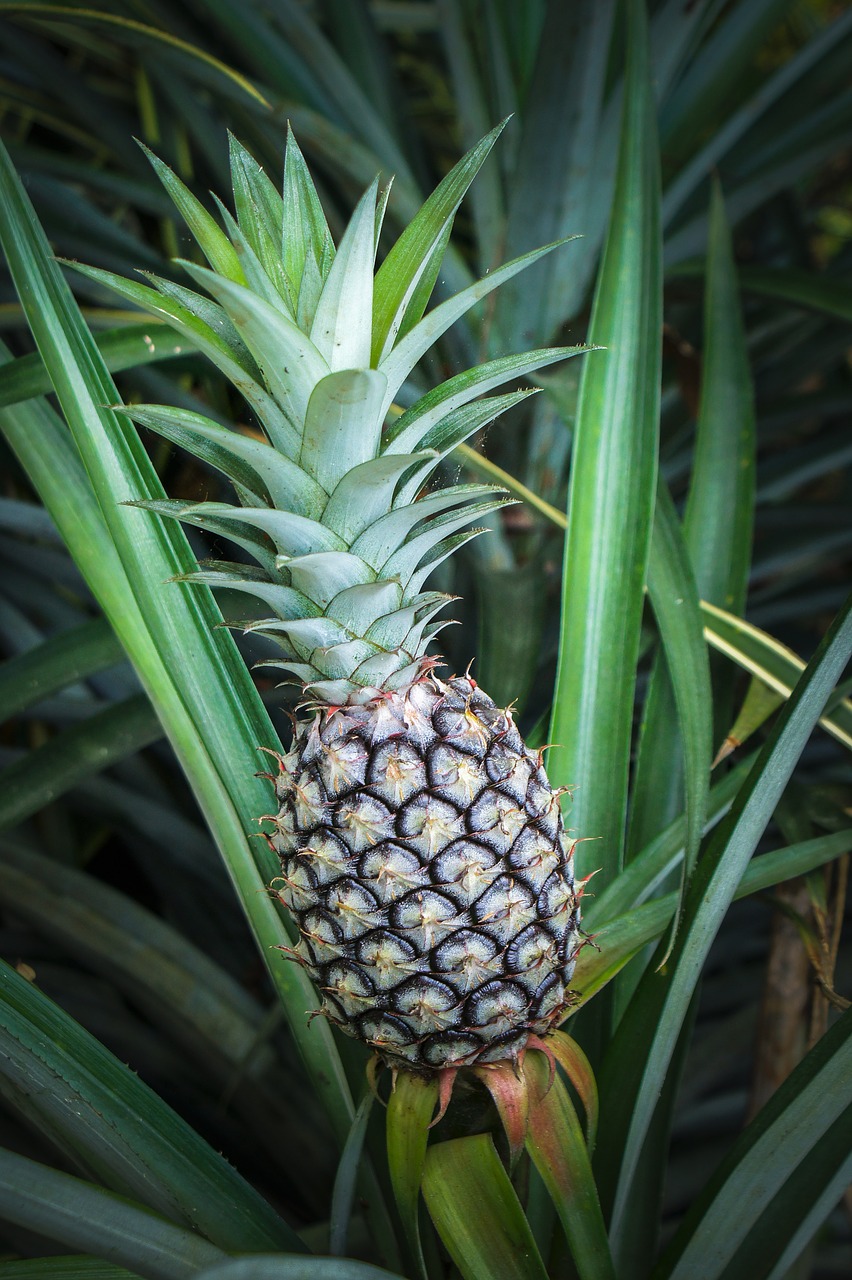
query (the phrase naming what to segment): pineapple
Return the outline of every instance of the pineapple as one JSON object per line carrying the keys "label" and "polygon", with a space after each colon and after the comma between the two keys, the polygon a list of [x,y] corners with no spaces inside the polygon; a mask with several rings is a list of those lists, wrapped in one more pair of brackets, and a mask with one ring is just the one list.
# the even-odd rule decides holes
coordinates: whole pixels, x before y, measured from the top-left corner
{"label": "pineapple", "polygon": [[551,245],[507,264],[426,312],[459,203],[499,132],[499,127],[463,158],[428,200],[376,271],[375,258],[388,192],[375,181],[360,200],[336,250],[315,190],[295,140],[287,137],[283,198],[244,148],[231,140],[236,219],[221,206],[224,231],[161,160],[150,158],[210,265],[181,264],[208,296],[153,276],[148,286],[80,267],[186,334],[235,383],[263,430],[262,442],[183,409],[136,405],[128,415],[228,474],[238,502],[147,502],[155,513],[203,527],[240,545],[257,563],[203,563],[189,580],[249,593],[263,601],[271,616],[245,625],[275,640],[283,652],[274,662],[304,687],[292,745],[272,776],[277,804],[268,838],[282,865],[275,890],[299,926],[293,957],[307,968],[322,996],[322,1013],[392,1063],[421,1073],[516,1060],[565,1013],[580,934],[572,846],[539,756],[525,747],[509,710],[499,709],[469,675],[441,680],[429,651],[451,597],[424,588],[432,569],[482,529],[470,526],[508,501],[503,491],[481,483],[429,487],[443,459],[461,442],[532,392],[525,389],[482,399],[481,394],[585,348],[538,350],[488,361],[417,397],[410,376],[429,346],[486,293],[555,247]]}

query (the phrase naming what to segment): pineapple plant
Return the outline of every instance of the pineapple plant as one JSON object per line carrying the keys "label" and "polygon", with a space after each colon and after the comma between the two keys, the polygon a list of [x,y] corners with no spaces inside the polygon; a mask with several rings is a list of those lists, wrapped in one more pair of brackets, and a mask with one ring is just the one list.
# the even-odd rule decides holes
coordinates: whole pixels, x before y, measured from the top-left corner
{"label": "pineapple plant", "polygon": [[583,351],[582,346],[536,350],[488,361],[414,397],[409,380],[421,357],[451,325],[491,290],[558,246],[554,243],[508,263],[427,312],[458,205],[500,131],[498,126],[450,172],[375,270],[387,190],[376,180],[362,196],[336,250],[311,177],[293,136],[288,136],[282,196],[244,148],[231,140],[235,218],[220,204],[224,231],[161,160],[149,156],[210,265],[181,264],[208,297],[159,277],[141,285],[92,268],[78,268],[186,333],[233,380],[263,429],[261,441],[197,414],[166,406],[136,405],[127,415],[227,474],[238,502],[148,501],[141,506],[232,540],[257,563],[206,562],[184,579],[254,595],[270,613],[243,625],[274,640],[282,651],[273,663],[304,688],[291,746],[270,776],[277,801],[266,837],[280,860],[281,875],[272,887],[294,918],[300,936],[288,955],[307,969],[322,997],[321,1013],[392,1065],[426,1073],[517,1061],[565,1014],[580,936],[579,890],[573,871],[574,838],[563,828],[559,793],[550,788],[540,755],[526,748],[510,710],[499,709],[469,674],[441,679],[439,658],[430,651],[452,597],[425,586],[433,569],[483,529],[473,524],[510,500],[493,484],[434,484],[440,465],[456,446],[533,392],[524,389],[482,398],[483,392]]}

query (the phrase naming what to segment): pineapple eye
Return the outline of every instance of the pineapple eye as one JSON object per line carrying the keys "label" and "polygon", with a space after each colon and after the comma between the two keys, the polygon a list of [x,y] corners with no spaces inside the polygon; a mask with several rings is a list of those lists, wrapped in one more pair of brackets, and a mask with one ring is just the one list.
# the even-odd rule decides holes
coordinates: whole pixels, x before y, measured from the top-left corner
{"label": "pineapple eye", "polygon": [[497,1034],[513,1030],[519,1020],[525,1013],[529,1004],[529,998],[523,987],[517,982],[496,980],[488,983],[470,996],[465,1004],[465,1016],[469,1024],[478,1027],[487,1027],[490,1033]]}
{"label": "pineapple eye", "polygon": [[427,876],[418,858],[411,850],[392,842],[383,842],[363,855],[358,865],[358,872],[362,879],[369,882],[371,889],[382,903],[392,902],[413,888],[426,883]]}
{"label": "pineapple eye", "polygon": [[432,858],[452,840],[463,833],[462,818],[454,806],[427,794],[421,794],[403,808],[399,816],[399,832],[426,858]]}
{"label": "pineapple eye", "polygon": [[348,831],[350,848],[355,852],[361,852],[380,841],[393,835],[393,818],[387,807],[373,797],[362,793],[339,805],[335,813],[334,826]]}
{"label": "pineapple eye", "polygon": [[458,908],[450,897],[432,890],[414,891],[391,907],[391,922],[393,926],[405,930],[406,936],[417,946],[428,951],[452,930],[452,922],[458,917]]}
{"label": "pineapple eye", "polygon": [[429,1065],[435,1068],[458,1067],[475,1059],[482,1052],[483,1042],[471,1031],[454,1031],[450,1030],[433,1034],[424,1041],[421,1047],[422,1058]]}
{"label": "pineapple eye", "polygon": [[458,996],[449,985],[434,978],[423,975],[419,975],[404,982],[393,995],[393,1009],[411,1020],[419,1036],[458,1025],[461,1018],[461,1006]]}

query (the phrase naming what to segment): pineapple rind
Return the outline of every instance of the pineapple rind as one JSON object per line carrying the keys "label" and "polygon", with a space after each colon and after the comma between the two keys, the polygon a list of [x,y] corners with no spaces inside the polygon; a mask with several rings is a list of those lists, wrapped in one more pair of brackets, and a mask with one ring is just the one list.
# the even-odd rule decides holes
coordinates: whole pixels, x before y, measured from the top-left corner
{"label": "pineapple rind", "polygon": [[296,952],[323,995],[322,1012],[345,1032],[362,1038],[390,1061],[425,1071],[517,1057],[531,1035],[541,1036],[557,1022],[570,1003],[569,985],[580,943],[578,898],[573,875],[573,840],[566,835],[539,757],[525,747],[508,711],[500,711],[469,677],[442,682],[427,674],[394,694],[383,693],[364,704],[320,710],[314,720],[299,722],[293,750],[283,759],[275,785],[280,806],[271,843],[283,863],[278,893],[298,922],[301,937]]}

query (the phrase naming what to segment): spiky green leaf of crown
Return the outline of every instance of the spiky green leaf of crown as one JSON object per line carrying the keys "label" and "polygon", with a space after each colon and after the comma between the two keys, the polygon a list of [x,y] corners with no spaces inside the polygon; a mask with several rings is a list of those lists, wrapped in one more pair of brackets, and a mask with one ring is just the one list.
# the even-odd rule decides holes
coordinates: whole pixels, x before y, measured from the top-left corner
{"label": "spiky green leaf of crown", "polygon": [[143,503],[157,514],[195,524],[239,544],[259,567],[206,563],[187,580],[246,592],[262,600],[272,615],[249,625],[279,642],[284,654],[275,662],[310,687],[314,698],[332,704],[366,702],[379,690],[403,689],[421,674],[430,642],[444,624],[436,617],[452,597],[422,589],[433,568],[481,530],[471,525],[508,501],[503,491],[490,485],[458,484],[433,490],[426,488],[438,465],[456,446],[531,393],[528,389],[482,398],[484,392],[587,349],[581,346],[536,350],[488,362],[451,378],[393,419],[392,404],[423,354],[481,298],[564,241],[518,257],[426,312],[458,205],[501,130],[499,125],[456,165],[431,195],[376,270],[376,255],[388,193],[376,180],[362,196],[336,250],[316,192],[296,141],[288,134],[282,195],[239,142],[230,141],[235,218],[220,204],[224,231],[168,167],[149,153],[150,160],[210,266],[181,263],[205,295],[148,273],[146,285],[86,266],[77,269],[162,319],[194,342],[242,393],[267,437],[262,442],[181,409],[145,405],[126,410],[133,420],[180,445],[231,478],[239,503]]}

